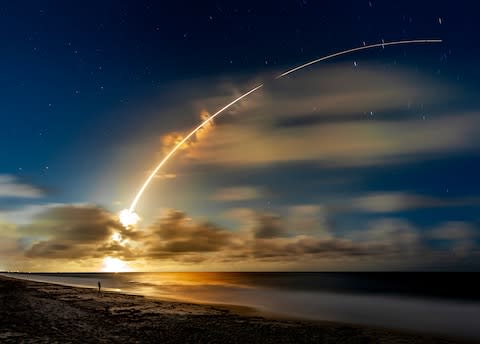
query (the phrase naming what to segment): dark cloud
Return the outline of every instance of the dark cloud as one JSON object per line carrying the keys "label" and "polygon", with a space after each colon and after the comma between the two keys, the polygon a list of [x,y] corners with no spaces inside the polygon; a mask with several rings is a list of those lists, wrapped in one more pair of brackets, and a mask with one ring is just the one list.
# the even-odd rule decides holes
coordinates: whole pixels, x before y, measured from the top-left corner
{"label": "dark cloud", "polygon": [[457,207],[473,205],[478,205],[480,200],[472,197],[468,198],[441,198],[407,193],[405,192],[375,192],[360,197],[354,198],[351,202],[352,209],[367,212],[376,212],[381,213],[394,212],[412,209],[426,208]]}
{"label": "dark cloud", "polygon": [[[63,206],[53,207],[36,216],[31,224],[19,227],[20,232],[27,235],[38,239],[26,250],[25,256],[35,258],[68,258],[73,259],[103,256],[104,251],[113,252],[113,246],[108,251],[105,244],[110,238],[114,231],[124,231],[124,229],[114,216],[101,208],[95,206],[83,205],[67,205]],[[117,252],[123,252],[123,249]]]}
{"label": "dark cloud", "polygon": [[216,191],[211,197],[212,200],[219,201],[229,202],[230,201],[245,201],[259,198],[263,197],[263,192],[260,188],[251,186],[237,186],[235,187],[231,187],[221,188]]}
{"label": "dark cloud", "polygon": [[260,259],[265,258],[277,258],[282,259],[286,257],[290,257],[299,258],[307,256],[318,258],[327,258],[355,256],[365,256],[370,254],[365,245],[355,243],[349,240],[341,239],[321,239],[309,236],[301,236],[299,237],[268,239],[262,239],[256,240],[253,244],[253,256]]}
{"label": "dark cloud", "polygon": [[286,225],[279,215],[268,213],[257,213],[253,215],[253,226],[246,232],[232,232],[209,223],[195,222],[184,213],[172,209],[154,225],[147,229],[148,235],[147,249],[144,253],[143,257],[163,259],[173,259],[177,261],[202,261],[210,257],[217,259],[222,262],[229,262],[243,260],[256,260],[254,259],[281,261],[287,257],[295,259],[307,256],[319,258],[346,256],[364,256],[369,254],[367,245],[357,244],[350,240],[337,238],[322,239],[311,236],[304,236],[300,235],[287,237]]}
{"label": "dark cloud", "polygon": [[[27,258],[85,260],[91,258],[117,257],[127,261],[138,259],[175,261],[180,264],[232,264],[253,264],[257,263],[280,264],[299,264],[303,266],[314,266],[320,262],[337,266],[369,266],[374,263],[381,267],[393,262],[394,266],[408,266],[406,262],[418,263],[440,261],[445,264],[474,255],[476,251],[476,230],[468,223],[447,223],[428,231],[424,231],[403,220],[389,218],[373,221],[365,228],[339,234],[333,230],[319,231],[306,230],[302,233],[296,229],[289,228],[293,222],[273,213],[243,212],[248,218],[243,229],[232,231],[206,221],[196,221],[183,212],[176,210],[170,210],[152,225],[135,231],[126,229],[117,221],[116,216],[99,207],[88,205],[51,206],[35,217],[29,225],[18,226],[17,231],[21,234],[23,252]],[[303,205],[290,213],[303,216],[318,215],[324,208]],[[445,241],[449,245],[429,247],[432,242]],[[12,246],[15,228],[9,228],[11,239],[8,247]]]}
{"label": "dark cloud", "polygon": [[[383,115],[372,118],[373,116],[368,117],[365,112],[348,114],[339,116],[338,114],[324,115],[320,116],[317,114],[310,111],[304,114],[299,114],[291,116],[285,115],[280,115],[278,119],[273,124],[273,126],[281,129],[283,128],[304,127],[347,123],[358,122],[368,120],[379,122],[379,121],[386,122],[393,122],[398,121],[398,113],[381,113]],[[413,113],[402,114],[402,120],[411,120],[418,119],[418,114]],[[439,114],[439,116],[448,116],[445,114]]]}
{"label": "dark cloud", "polygon": [[286,235],[287,233],[282,220],[278,215],[272,214],[261,213],[257,214],[256,213],[255,224],[252,230],[255,238],[266,238],[281,237]]}
{"label": "dark cloud", "polygon": [[473,227],[469,224],[464,222],[458,221],[454,221],[452,222],[448,222],[432,230],[428,234],[428,236],[433,239],[440,240],[467,240],[475,238],[477,234]]}
{"label": "dark cloud", "polygon": [[26,255],[29,258],[50,258],[48,259],[57,258],[65,258],[72,259],[89,258],[96,255],[95,249],[90,245],[81,244],[74,242],[55,239],[50,240],[41,241],[34,244],[31,248],[27,250]]}
{"label": "dark cloud", "polygon": [[220,251],[228,247],[232,243],[233,235],[232,233],[208,222],[204,223],[196,223],[187,217],[186,214],[176,210],[172,210],[148,229],[149,237],[147,247],[146,256],[160,258],[171,257],[183,254],[194,253],[204,253]]}
{"label": "dark cloud", "polygon": [[465,256],[474,253],[476,246],[477,248],[476,239],[478,236],[477,232],[471,224],[459,221],[454,221],[450,222],[447,222],[431,230],[427,234],[427,238],[431,239],[431,240],[443,242],[443,245],[449,248],[454,255]]}
{"label": "dark cloud", "polygon": [[123,245],[118,242],[112,241],[106,241],[103,245],[99,246],[95,249],[95,254],[99,257],[109,256],[114,257],[119,257],[126,260],[133,260],[141,255],[141,251],[134,250],[128,245]]}

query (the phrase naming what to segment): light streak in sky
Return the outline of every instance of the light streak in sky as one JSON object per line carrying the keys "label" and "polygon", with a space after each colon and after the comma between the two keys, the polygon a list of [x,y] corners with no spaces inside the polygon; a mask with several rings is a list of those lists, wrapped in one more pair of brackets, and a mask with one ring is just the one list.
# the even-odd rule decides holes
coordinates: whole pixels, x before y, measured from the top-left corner
{"label": "light streak in sky", "polygon": [[212,120],[230,107],[250,94],[263,87],[263,84],[260,84],[237,98],[226,105],[201,123],[179,142],[175,146],[160,162],[152,172],[141,187],[128,210],[133,213],[135,207],[144,191],[163,165],[167,162],[172,155],[199,130]]}
{"label": "light streak in sky", "polygon": [[[206,119],[196,127],[192,131],[173,147],[173,149],[159,162],[140,188],[131,204],[129,209],[125,209],[120,212],[120,220],[125,227],[135,225],[139,219],[138,215],[135,213],[135,209],[142,195],[155,176],[161,168],[180,147],[184,144],[198,131],[211,121],[233,105],[264,86],[264,84],[260,84],[235,99],[220,109],[210,117]],[[290,74],[298,71],[311,65],[340,56],[363,50],[381,47],[406,44],[420,44],[441,43],[442,39],[420,39],[416,40],[408,40],[385,42],[357,47],[332,54],[316,59],[288,70],[278,75],[275,79],[280,79]]]}
{"label": "light streak in sky", "polygon": [[351,49],[346,50],[339,52],[323,57],[319,58],[296,67],[288,70],[277,76],[276,79],[279,79],[313,64],[336,57],[354,52],[378,47],[382,47],[394,45],[408,44],[423,43],[427,44],[430,43],[440,43],[443,41],[439,39],[424,39],[422,40],[405,40],[401,41],[385,42],[369,45],[367,45]]}

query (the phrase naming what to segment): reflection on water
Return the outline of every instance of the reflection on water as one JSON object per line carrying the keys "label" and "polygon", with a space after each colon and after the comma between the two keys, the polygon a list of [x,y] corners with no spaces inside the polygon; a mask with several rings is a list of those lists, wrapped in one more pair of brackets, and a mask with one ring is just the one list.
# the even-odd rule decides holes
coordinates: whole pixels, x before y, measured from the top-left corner
{"label": "reflection on water", "polygon": [[480,337],[480,329],[477,325],[480,314],[480,304],[476,274],[460,273],[455,274],[439,273],[279,273],[130,273],[28,274],[15,276],[30,279],[78,286],[95,287],[98,280],[107,289],[155,297],[205,303],[218,303],[248,306],[275,313],[311,319],[348,322],[447,334]]}

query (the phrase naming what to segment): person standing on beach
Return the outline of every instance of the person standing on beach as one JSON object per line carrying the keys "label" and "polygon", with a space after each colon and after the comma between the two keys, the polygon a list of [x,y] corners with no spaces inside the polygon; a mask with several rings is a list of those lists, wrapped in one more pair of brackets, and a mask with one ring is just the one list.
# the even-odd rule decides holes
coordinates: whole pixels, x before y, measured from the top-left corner
{"label": "person standing on beach", "polygon": [[102,282],[98,281],[98,294],[102,293],[101,292],[101,283]]}

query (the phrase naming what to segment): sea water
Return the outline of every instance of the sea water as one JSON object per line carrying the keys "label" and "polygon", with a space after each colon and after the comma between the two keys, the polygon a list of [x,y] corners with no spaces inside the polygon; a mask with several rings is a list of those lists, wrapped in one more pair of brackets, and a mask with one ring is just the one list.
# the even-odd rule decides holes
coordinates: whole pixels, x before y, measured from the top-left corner
{"label": "sea water", "polygon": [[239,305],[253,307],[261,311],[305,319],[330,321],[379,326],[421,332],[480,338],[480,284],[477,273],[340,273],[312,272],[172,272],[141,273],[51,273],[9,274],[14,277],[74,286],[95,288],[100,280],[103,289],[165,299],[204,303]]}

